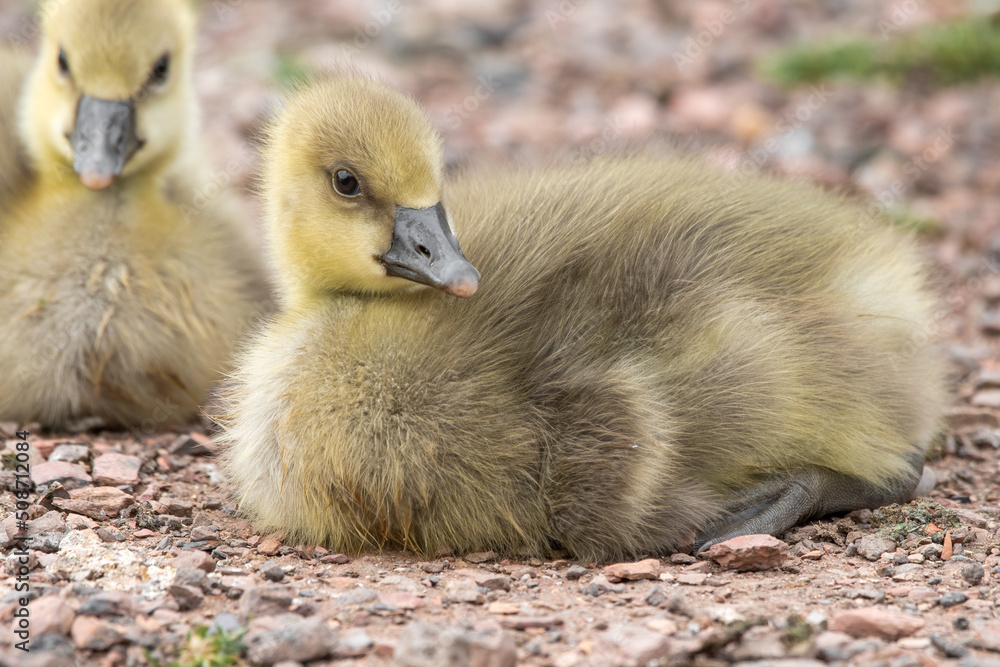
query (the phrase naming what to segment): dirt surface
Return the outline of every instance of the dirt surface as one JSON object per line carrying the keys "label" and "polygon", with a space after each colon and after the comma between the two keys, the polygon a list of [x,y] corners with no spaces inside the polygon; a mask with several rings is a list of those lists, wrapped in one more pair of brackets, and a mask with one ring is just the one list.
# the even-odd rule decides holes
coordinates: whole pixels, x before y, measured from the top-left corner
{"label": "dirt surface", "polygon": [[[905,85],[838,83],[784,90],[763,82],[754,69],[759,58],[785,45],[842,33],[880,38],[887,26],[905,31],[967,12],[996,10],[995,3],[949,0],[910,2],[740,0],[692,3],[646,0],[522,0],[395,2],[217,0],[205,2],[196,80],[204,109],[204,136],[219,168],[205,195],[222,186],[248,189],[256,163],[252,140],[283,82],[349,57],[416,95],[440,126],[452,165],[494,150],[539,155],[561,146],[591,155],[623,142],[662,141],[692,148],[727,168],[762,168],[866,197],[875,209],[932,220],[925,247],[936,262],[943,307],[928,329],[955,361],[956,389],[931,498],[941,505],[910,506],[916,521],[895,531],[905,518],[857,513],[795,529],[778,545],[749,552],[748,563],[769,570],[741,572],[682,554],[610,570],[560,559],[502,559],[493,554],[424,558],[394,553],[349,557],[260,535],[239,516],[212,456],[214,448],[205,425],[151,432],[45,433],[30,425],[0,424],[8,453],[17,451],[16,431],[28,429],[33,483],[27,537],[11,518],[16,480],[9,455],[4,461],[0,546],[9,557],[0,589],[0,620],[5,628],[18,625],[17,543],[30,546],[31,654],[15,651],[13,630],[5,631],[0,657],[2,665],[225,665],[225,641],[249,627],[235,660],[265,664],[572,665],[1000,665],[1000,213],[1000,89],[994,80],[942,90],[927,90],[918,79]],[[34,43],[30,4],[1,0],[0,36]],[[224,630],[201,640],[196,629],[206,626]]]}

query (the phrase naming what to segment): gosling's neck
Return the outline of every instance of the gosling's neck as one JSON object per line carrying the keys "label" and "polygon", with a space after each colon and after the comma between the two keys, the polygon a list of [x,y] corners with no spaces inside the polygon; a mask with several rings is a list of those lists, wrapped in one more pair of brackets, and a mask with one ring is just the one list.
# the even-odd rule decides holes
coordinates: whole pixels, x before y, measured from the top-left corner
{"label": "gosling's neck", "polygon": [[304,315],[317,312],[331,306],[349,303],[364,305],[395,300],[406,300],[419,293],[432,292],[430,288],[415,284],[404,289],[388,292],[359,289],[339,288],[317,289],[295,281],[283,272],[278,272],[282,274],[277,277],[279,299],[283,306],[282,312],[291,316]]}

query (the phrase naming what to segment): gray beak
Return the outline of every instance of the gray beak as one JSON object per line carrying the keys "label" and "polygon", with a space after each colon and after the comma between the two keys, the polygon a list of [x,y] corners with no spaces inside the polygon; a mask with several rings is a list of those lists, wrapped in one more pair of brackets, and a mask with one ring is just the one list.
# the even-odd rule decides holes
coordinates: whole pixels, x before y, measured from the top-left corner
{"label": "gray beak", "polygon": [[443,206],[439,203],[432,207],[424,209],[411,209],[397,206],[392,246],[382,258],[387,274],[431,286],[453,295],[468,298],[477,292],[480,274],[464,256],[457,240],[449,228]]}
{"label": "gray beak", "polygon": [[74,168],[85,186],[96,191],[109,187],[121,173],[127,161],[141,145],[135,134],[135,113],[131,102],[102,100],[83,95],[79,102],[75,127],[70,137],[74,152]]}

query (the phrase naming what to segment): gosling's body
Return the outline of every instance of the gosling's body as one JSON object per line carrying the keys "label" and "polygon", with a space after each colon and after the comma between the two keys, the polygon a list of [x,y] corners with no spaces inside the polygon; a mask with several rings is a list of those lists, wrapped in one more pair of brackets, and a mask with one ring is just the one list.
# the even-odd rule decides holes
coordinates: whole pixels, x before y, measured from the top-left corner
{"label": "gosling's body", "polygon": [[[243,224],[238,223],[231,194],[205,191],[212,179],[195,138],[197,123],[188,71],[193,29],[192,9],[181,0],[133,3],[122,0],[70,0],[54,11],[39,59],[23,90],[19,139],[28,158],[19,165],[27,174],[0,215],[4,235],[0,252],[0,421],[37,422],[56,427],[95,420],[106,425],[154,427],[189,420],[228,364],[235,342],[265,298],[257,252]],[[127,99],[134,109],[139,144],[112,183],[96,191],[84,186],[73,140],[59,135],[64,127],[71,138],[80,94],[108,100]],[[148,69],[164,52],[172,57],[170,77],[153,85],[146,81]],[[64,48],[71,68],[68,74],[59,71],[59,50]]]}
{"label": "gosling's body", "polygon": [[[308,297],[293,294],[285,311],[257,334],[237,373],[227,432],[227,471],[241,507],[262,527],[342,550],[413,548],[432,555],[439,548],[533,554],[558,544],[578,558],[600,560],[668,552],[697,538],[700,545],[732,534],[780,530],[815,514],[905,500],[921,475],[923,449],[934,432],[943,396],[941,364],[926,342],[932,300],[924,290],[923,263],[912,242],[888,227],[863,221],[860,211],[819,192],[758,177],[734,178],[690,161],[637,155],[602,157],[576,165],[470,171],[444,184],[445,200],[468,258],[484,275],[476,297],[463,301],[432,290],[374,295],[347,290]],[[779,522],[759,518],[772,506],[785,508]],[[791,500],[800,482],[819,497]]]}

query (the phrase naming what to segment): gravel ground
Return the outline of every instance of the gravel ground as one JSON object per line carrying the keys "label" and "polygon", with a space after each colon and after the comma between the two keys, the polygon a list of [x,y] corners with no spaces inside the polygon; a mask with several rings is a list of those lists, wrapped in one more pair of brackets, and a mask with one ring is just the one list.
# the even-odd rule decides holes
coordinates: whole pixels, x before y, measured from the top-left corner
{"label": "gravel ground", "polygon": [[[586,156],[629,142],[660,141],[696,150],[727,168],[753,166],[869,198],[874,208],[926,217],[935,223],[925,247],[936,262],[943,309],[928,329],[955,359],[956,390],[932,498],[941,506],[910,506],[919,520],[891,541],[870,512],[860,512],[799,528],[777,540],[751,540],[702,560],[683,555],[607,567],[566,561],[560,553],[527,560],[441,554],[429,562],[410,554],[387,553],[354,558],[258,534],[237,514],[213,458],[215,448],[203,424],[159,432],[44,433],[30,425],[0,424],[0,440],[14,453],[19,429],[28,428],[34,490],[26,536],[13,521],[15,473],[0,472],[3,553],[22,543],[30,547],[31,656],[13,650],[13,629],[0,647],[0,665],[138,665],[192,661],[202,641],[191,631],[207,625],[227,632],[248,627],[242,660],[255,664],[408,665],[826,665],[1000,665],[1000,179],[1000,89],[993,80],[939,91],[908,85],[838,83],[784,90],[763,82],[754,71],[758,58],[784,45],[847,33],[878,37],[887,24],[906,30],[966,12],[996,10],[996,3],[950,0],[910,2],[733,0],[692,3],[646,0],[521,0],[394,2],[205,0],[196,82],[203,103],[205,136],[218,165],[214,186],[249,189],[255,167],[254,138],[283,80],[350,58],[416,95],[440,126],[452,165],[493,151],[541,155],[568,145]],[[0,35],[33,40],[29,3],[0,0]],[[17,558],[9,556],[0,586],[0,620],[5,628],[18,624]]]}

